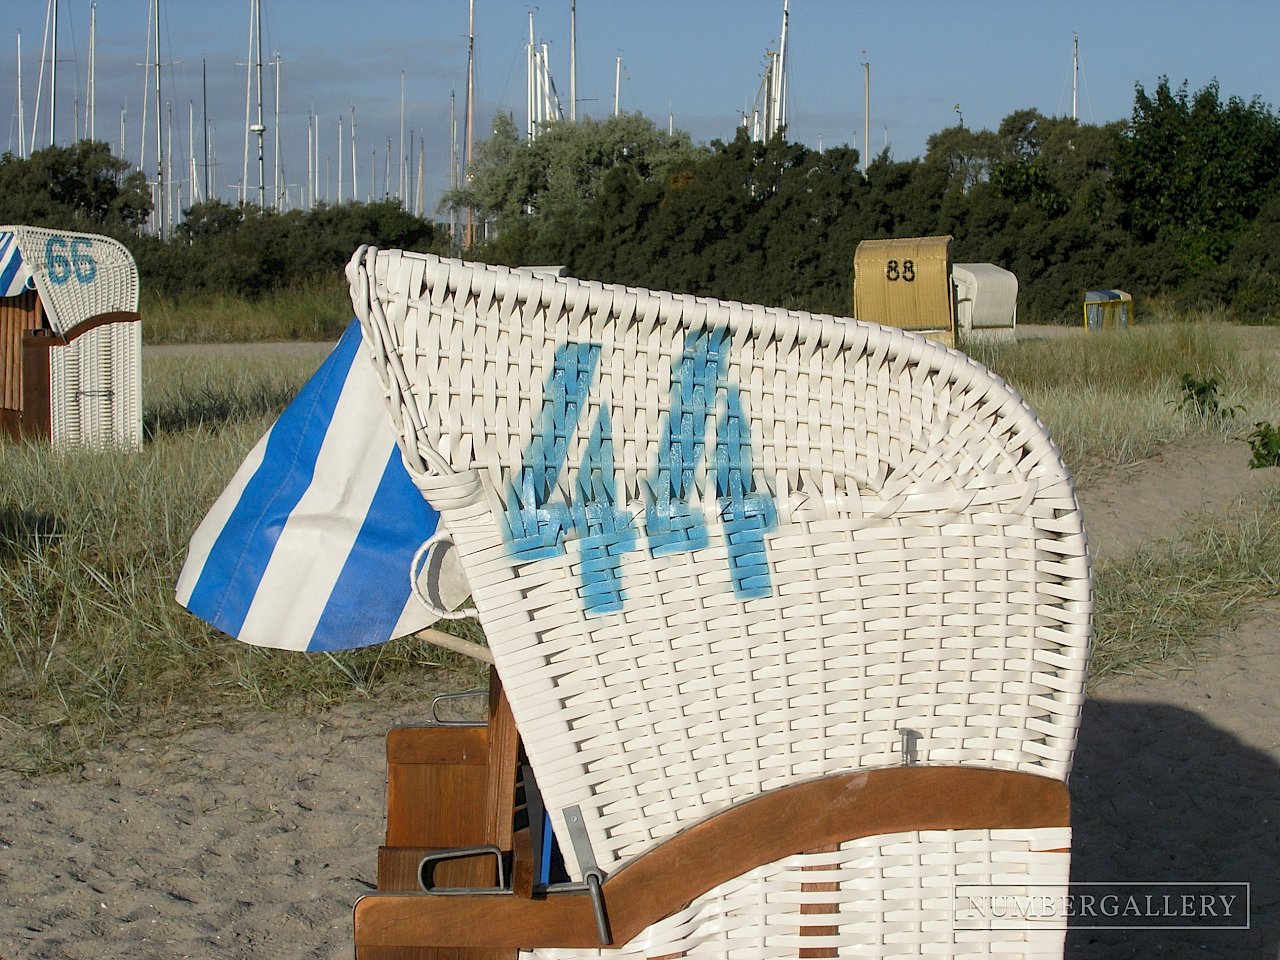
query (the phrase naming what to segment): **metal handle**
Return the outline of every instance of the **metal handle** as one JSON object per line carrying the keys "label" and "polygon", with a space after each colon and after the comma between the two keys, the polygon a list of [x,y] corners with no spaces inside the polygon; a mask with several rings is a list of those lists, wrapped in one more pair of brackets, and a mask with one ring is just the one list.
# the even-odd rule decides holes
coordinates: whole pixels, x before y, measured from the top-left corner
{"label": "metal handle", "polygon": [[[497,895],[510,893],[506,888],[502,851],[498,847],[490,845],[443,849],[429,853],[423,857],[419,864],[418,875],[419,886],[424,893],[436,895]],[[496,887],[435,887],[432,881],[435,867],[438,863],[484,855],[492,855],[496,858],[498,883]]]}
{"label": "metal handle", "polygon": [[420,603],[440,620],[459,620],[478,616],[478,611],[473,607],[464,607],[454,611],[448,611],[436,605],[422,590],[418,581],[423,566],[428,562],[433,551],[444,544],[453,545],[452,537],[445,529],[439,529],[421,545],[411,561],[409,575],[411,590]]}
{"label": "metal handle", "polygon": [[480,697],[488,697],[488,689],[476,689],[474,690],[437,695],[431,701],[430,707],[431,719],[433,723],[439,726],[485,726],[483,721],[460,720],[456,719],[444,719],[439,716],[438,707],[443,702]]}
{"label": "metal handle", "polygon": [[592,903],[598,935],[600,939],[601,946],[608,946],[613,941],[604,902],[602,887],[602,874],[598,872],[592,872],[586,875],[585,880]]}

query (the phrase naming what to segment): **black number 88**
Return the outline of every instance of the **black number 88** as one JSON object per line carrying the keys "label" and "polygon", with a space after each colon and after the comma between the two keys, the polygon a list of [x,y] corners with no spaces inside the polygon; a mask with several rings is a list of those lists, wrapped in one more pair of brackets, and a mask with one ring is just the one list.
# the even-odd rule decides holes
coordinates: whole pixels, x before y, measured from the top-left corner
{"label": "black number 88", "polygon": [[916,277],[914,260],[908,259],[902,261],[901,267],[896,259],[889,259],[886,264],[886,279],[891,282],[901,279],[906,282],[913,282]]}

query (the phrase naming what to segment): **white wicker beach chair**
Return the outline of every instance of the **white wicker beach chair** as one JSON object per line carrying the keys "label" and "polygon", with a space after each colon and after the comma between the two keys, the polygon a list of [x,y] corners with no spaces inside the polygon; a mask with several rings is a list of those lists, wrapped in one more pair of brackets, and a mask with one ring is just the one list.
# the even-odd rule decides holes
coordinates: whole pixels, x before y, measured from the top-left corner
{"label": "white wicker beach chair", "polygon": [[1066,788],[1082,701],[1093,606],[1086,543],[1071,481],[1043,425],[1008,385],[962,354],[901,331],[825,316],[552,277],[365,247],[349,263],[352,297],[415,483],[441,514],[445,530],[426,546],[426,562],[451,549],[460,560],[521,740],[575,887],[508,894],[376,893],[356,905],[358,956],[513,956],[517,949],[538,957],[1059,956],[1062,923],[1002,923],[956,906],[967,888],[1061,893],[1069,872]]}
{"label": "white wicker beach chair", "polygon": [[141,320],[138,313],[139,277],[134,259],[120,241],[97,235],[10,225],[0,227],[0,433],[7,427],[13,435],[47,438],[56,447],[96,446],[138,448],[142,442]]}

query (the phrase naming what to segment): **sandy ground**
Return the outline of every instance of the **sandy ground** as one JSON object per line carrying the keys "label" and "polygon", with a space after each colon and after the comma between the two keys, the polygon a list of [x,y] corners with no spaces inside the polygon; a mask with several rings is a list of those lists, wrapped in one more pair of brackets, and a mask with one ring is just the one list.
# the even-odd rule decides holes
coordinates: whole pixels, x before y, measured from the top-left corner
{"label": "sandy ground", "polygon": [[[262,714],[118,745],[72,773],[27,781],[0,770],[0,959],[351,957],[351,903],[372,884],[383,823],[383,732],[392,725],[425,719],[408,709],[361,702],[309,719]],[[1086,881],[1249,881],[1252,885],[1252,929],[1245,931],[1070,932],[1069,958],[1219,957],[1277,960],[1280,945],[1280,599],[1257,610],[1192,670],[1108,682],[1088,700],[1072,782],[1075,834],[1072,877]],[[1097,480],[1081,493],[1094,552],[1112,556],[1152,538],[1174,535],[1192,512],[1224,508],[1266,477],[1246,469],[1243,446],[1199,442]]]}
{"label": "sandy ground", "polygon": [[[1251,929],[1242,931],[1103,931],[1072,929],[1066,955],[1074,960],[1169,957],[1277,959],[1280,955],[1280,602],[1279,598],[1257,608],[1239,628],[1218,639],[1193,668],[1108,680],[1086,703],[1071,784],[1074,834],[1072,876],[1075,881],[1223,881],[1251,883]],[[1099,557],[1122,554],[1147,540],[1173,536],[1192,513],[1224,509],[1263,484],[1280,481],[1277,470],[1249,471],[1244,446],[1205,441],[1175,447],[1153,460],[1113,473],[1080,492],[1093,552]]]}

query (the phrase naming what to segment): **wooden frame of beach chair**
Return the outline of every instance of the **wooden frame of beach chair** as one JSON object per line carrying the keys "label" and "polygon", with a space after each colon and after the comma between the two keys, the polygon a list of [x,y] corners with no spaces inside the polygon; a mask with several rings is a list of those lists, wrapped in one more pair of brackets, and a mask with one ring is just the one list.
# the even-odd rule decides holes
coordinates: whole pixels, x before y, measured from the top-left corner
{"label": "wooden frame of beach chair", "polygon": [[[491,957],[1055,956],[1062,952],[1061,923],[1010,928],[958,912],[961,888],[1061,891],[1068,877],[1070,835],[1066,785],[1083,697],[1092,605],[1086,541],[1069,477],[1041,422],[1005,384],[965,356],[911,334],[829,317],[528,274],[418,255],[361,249],[349,267],[353,298],[412,477],[444,521],[426,550],[456,550],[503,683],[494,686],[487,732],[429,729],[389,737],[389,827],[377,892],[355,905],[358,958]],[[535,879],[524,829],[515,829],[517,729],[571,879],[560,888]],[[401,832],[410,810],[440,829]]]}

